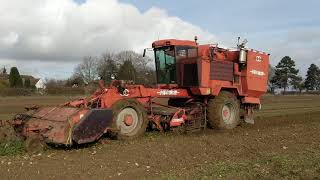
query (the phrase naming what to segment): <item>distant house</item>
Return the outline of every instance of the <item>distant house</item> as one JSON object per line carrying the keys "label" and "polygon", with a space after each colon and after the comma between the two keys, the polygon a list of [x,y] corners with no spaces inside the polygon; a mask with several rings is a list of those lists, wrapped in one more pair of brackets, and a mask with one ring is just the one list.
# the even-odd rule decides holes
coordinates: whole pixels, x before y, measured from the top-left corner
{"label": "distant house", "polygon": [[[30,81],[31,86],[33,86],[41,79],[38,79],[32,76],[28,75],[22,75],[20,76],[24,85],[25,83],[25,82],[28,78]],[[0,74],[0,80],[9,82],[9,74]]]}
{"label": "distant house", "polygon": [[3,88],[5,88],[9,86],[9,79],[7,74],[0,74],[0,89]]}
{"label": "distant house", "polygon": [[35,85],[35,86],[38,90],[42,89],[46,89],[45,81],[43,79],[39,79]]}
{"label": "distant house", "polygon": [[0,74],[0,80],[5,80],[5,81],[9,80],[9,75],[7,74]]}
{"label": "distant house", "polygon": [[31,86],[35,85],[40,79],[36,78],[32,77],[34,76],[25,75],[21,75],[21,77],[24,85],[25,83],[25,82],[28,78],[30,81]]}

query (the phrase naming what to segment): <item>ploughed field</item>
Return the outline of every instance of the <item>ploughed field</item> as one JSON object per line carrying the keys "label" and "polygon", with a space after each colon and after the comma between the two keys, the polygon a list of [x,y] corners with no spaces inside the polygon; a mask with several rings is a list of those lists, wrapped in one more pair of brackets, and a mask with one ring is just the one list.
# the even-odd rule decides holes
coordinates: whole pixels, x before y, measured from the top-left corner
{"label": "ploughed field", "polygon": [[[143,137],[129,141],[111,140],[104,138],[96,143],[84,146],[71,148],[51,148],[38,154],[30,154],[24,153],[16,155],[10,155],[0,156],[0,169],[1,179],[93,179],[218,179],[238,179],[257,178],[278,179],[283,178],[320,179],[320,96],[267,96],[262,97],[262,110],[256,113],[256,125],[242,125],[230,131],[224,131],[206,130],[202,132],[186,134],[149,132]],[[71,99],[70,97],[56,96],[46,96],[42,97],[20,97],[0,98],[0,119],[9,119],[16,113],[22,112],[25,105],[39,104],[44,106],[60,104]]]}

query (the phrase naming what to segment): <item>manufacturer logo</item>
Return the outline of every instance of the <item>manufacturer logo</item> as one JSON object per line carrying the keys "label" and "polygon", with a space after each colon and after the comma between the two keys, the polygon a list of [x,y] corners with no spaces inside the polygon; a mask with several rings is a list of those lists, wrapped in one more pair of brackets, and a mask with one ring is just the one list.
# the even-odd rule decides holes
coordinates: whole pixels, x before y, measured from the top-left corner
{"label": "manufacturer logo", "polygon": [[263,60],[261,56],[256,56],[256,61],[258,62],[262,62],[262,60]]}
{"label": "manufacturer logo", "polygon": [[125,97],[129,96],[129,90],[128,89],[124,89],[122,93],[120,93],[120,96],[125,96]]}
{"label": "manufacturer logo", "polygon": [[162,96],[171,95],[176,95],[180,93],[176,90],[161,90],[158,92],[156,93]]}
{"label": "manufacturer logo", "polygon": [[265,76],[265,73],[262,71],[254,70],[249,71],[254,75],[261,76]]}

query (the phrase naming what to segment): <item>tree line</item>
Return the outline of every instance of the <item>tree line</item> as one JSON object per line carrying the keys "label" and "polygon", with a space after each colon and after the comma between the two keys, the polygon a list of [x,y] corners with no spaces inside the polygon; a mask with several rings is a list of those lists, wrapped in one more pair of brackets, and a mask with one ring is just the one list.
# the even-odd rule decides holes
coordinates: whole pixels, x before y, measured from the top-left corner
{"label": "tree line", "polygon": [[114,53],[106,52],[99,56],[88,56],[84,57],[81,63],[77,65],[71,78],[69,78],[67,84],[72,85],[77,85],[81,86],[85,84],[89,84],[95,81],[100,79],[104,80],[106,84],[109,84],[113,78],[124,80],[131,80],[138,84],[151,85],[156,84],[155,77],[155,73],[154,68],[150,66],[152,60],[149,58],[136,53],[133,51],[122,51],[118,53]]}
{"label": "tree line", "polygon": [[304,78],[303,80],[302,76],[298,75],[299,71],[300,70],[296,68],[295,61],[288,56],[284,56],[280,61],[275,67],[276,68],[271,67],[270,69],[269,78],[269,87],[271,92],[274,93],[275,89],[278,88],[282,89],[285,94],[289,87],[291,87],[296,90],[298,90],[300,93],[304,90],[309,91],[320,90],[320,70],[318,66],[314,64],[311,64],[307,72],[305,80]]}
{"label": "tree line", "polygon": [[[89,93],[96,88],[98,80],[103,79],[107,85],[111,82],[112,78],[131,81],[138,84],[143,84],[147,86],[153,85],[156,83],[155,72],[151,58],[141,56],[133,51],[122,51],[118,53],[107,52],[96,56],[85,56],[79,64],[75,68],[72,76],[64,80],[58,80],[50,78],[45,80],[46,92],[50,94],[69,93],[74,90],[74,94],[78,94]],[[20,74],[17,67],[11,67],[9,75],[6,68],[0,69],[0,75],[2,75],[3,79],[0,78],[0,89],[10,91],[21,89],[35,89],[34,85],[32,85],[30,79],[23,77]]]}
{"label": "tree line", "polygon": [[2,80],[0,83],[3,86],[1,87],[19,88],[33,88],[35,87],[31,85],[31,80],[27,78],[26,79],[22,79],[22,78],[17,67],[11,67],[9,75],[7,73],[7,71],[5,67],[2,68],[0,75],[4,76],[4,77],[8,76],[8,77],[9,81]]}

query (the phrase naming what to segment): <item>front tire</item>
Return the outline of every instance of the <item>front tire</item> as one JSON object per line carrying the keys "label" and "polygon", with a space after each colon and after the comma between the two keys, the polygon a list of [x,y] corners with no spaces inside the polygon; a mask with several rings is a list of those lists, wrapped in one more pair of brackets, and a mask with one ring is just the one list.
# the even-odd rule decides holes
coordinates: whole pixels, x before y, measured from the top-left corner
{"label": "front tire", "polygon": [[232,129],[239,125],[240,123],[240,106],[239,102],[234,94],[230,92],[224,91],[223,91],[213,99],[209,100],[207,109],[208,125],[211,128],[222,130],[227,130]]}
{"label": "front tire", "polygon": [[137,101],[133,99],[127,99],[125,100],[121,100],[116,103],[112,106],[113,114],[113,128],[115,128],[117,132],[117,136],[120,138],[124,139],[128,139],[135,138],[143,134],[146,130],[148,123],[147,115],[145,110],[143,106]]}

